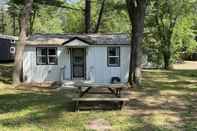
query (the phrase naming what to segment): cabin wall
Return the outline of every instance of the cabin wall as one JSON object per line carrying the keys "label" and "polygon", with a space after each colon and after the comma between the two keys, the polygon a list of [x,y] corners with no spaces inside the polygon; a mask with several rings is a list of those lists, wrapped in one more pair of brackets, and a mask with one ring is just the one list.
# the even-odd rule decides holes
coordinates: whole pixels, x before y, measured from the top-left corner
{"label": "cabin wall", "polygon": [[[23,76],[25,81],[28,82],[35,82],[52,81],[71,80],[71,73],[70,56],[70,52],[69,48],[61,47],[59,46],[57,49],[58,61],[58,65],[37,65],[36,62],[36,47],[32,46],[27,46],[25,49],[23,63]],[[129,65],[129,54],[130,48],[127,47],[129,46],[121,46],[120,49],[120,67],[108,67],[107,62],[107,46],[91,46],[86,48],[86,79],[89,80],[99,83],[110,83],[112,77],[119,77],[121,80],[121,82],[127,82],[128,77]]]}
{"label": "cabin wall", "polygon": [[10,52],[10,47],[12,46],[16,46],[11,44],[11,40],[9,39],[0,38],[0,61],[9,61],[14,60],[14,54],[13,56]]}
{"label": "cabin wall", "polygon": [[58,47],[57,50],[58,60],[58,64],[56,65],[37,65],[36,62],[36,47],[26,47],[25,49],[23,63],[23,79],[27,82],[35,82],[52,81],[60,81],[63,74],[62,74],[61,70],[64,66],[66,62],[65,61],[65,49],[61,47]]}
{"label": "cabin wall", "polygon": [[108,83],[110,82],[112,77],[119,77],[121,80],[121,82],[127,82],[128,78],[129,64],[129,54],[130,48],[127,47],[129,46],[121,46],[120,49],[120,67],[108,67],[107,62],[107,46],[97,46],[93,47],[88,47],[87,52],[87,79],[99,83]]}

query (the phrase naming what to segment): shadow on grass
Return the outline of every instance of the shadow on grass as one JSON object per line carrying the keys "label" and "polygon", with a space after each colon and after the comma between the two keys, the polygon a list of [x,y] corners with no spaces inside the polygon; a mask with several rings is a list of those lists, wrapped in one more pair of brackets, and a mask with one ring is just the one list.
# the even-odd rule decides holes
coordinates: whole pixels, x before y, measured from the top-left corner
{"label": "shadow on grass", "polygon": [[[8,118],[2,119],[0,121],[0,125],[2,125],[6,127],[18,127],[23,125],[24,124],[32,123],[37,124],[41,123],[42,120],[53,121],[57,120],[61,115],[64,111],[69,112],[73,111],[73,105],[71,99],[73,96],[74,91],[70,90],[65,92],[64,91],[52,93],[48,93],[28,92],[24,92],[13,94],[8,94],[0,95],[0,115],[3,115],[7,113],[14,113],[16,116],[12,118]],[[25,114],[21,116],[18,114],[22,114],[25,110],[30,113],[23,113]]]}
{"label": "shadow on grass", "polygon": [[157,78],[155,79],[163,78],[174,79],[178,80],[182,78],[181,77],[195,78],[196,77],[197,79],[197,70],[146,70],[142,72],[144,73],[143,74],[145,78]]}
{"label": "shadow on grass", "polygon": [[197,82],[183,81],[168,82],[148,81],[150,82],[145,82],[144,84],[146,89],[147,86],[147,90],[150,86],[153,90],[153,88],[159,90],[159,91],[163,90],[167,90],[182,91],[197,92]]}
{"label": "shadow on grass", "polygon": [[[138,93],[138,96],[133,98],[128,104],[128,108],[135,111],[136,110],[141,115],[137,115],[137,117],[143,117],[147,114],[144,112],[152,112],[157,111],[161,113],[161,111],[168,112],[173,112],[177,115],[174,117],[177,117],[181,119],[183,125],[182,126],[184,127],[178,127],[183,129],[184,130],[193,129],[191,130],[197,129],[196,126],[189,124],[192,126],[187,126],[189,122],[190,123],[196,123],[197,119],[196,117],[197,107],[197,70],[172,70],[168,71],[164,70],[145,70],[143,73],[143,87],[142,89],[138,89],[134,90]],[[137,130],[168,130],[168,128],[165,129],[164,127],[161,128],[154,125],[153,126],[150,120],[150,123],[142,120],[143,125],[136,129]],[[174,123],[174,127],[176,128],[176,123]],[[173,117],[173,114],[168,115]],[[168,91],[166,92],[161,92],[163,91]]]}
{"label": "shadow on grass", "polygon": [[0,64],[0,82],[4,83],[5,84],[11,84],[12,82],[12,76],[13,68],[13,64],[9,63],[8,64],[4,63],[2,64]]}
{"label": "shadow on grass", "polygon": [[[152,121],[146,121],[144,120],[138,116],[137,118],[139,119],[135,121],[138,123],[138,126],[134,127],[131,127],[127,130],[130,131],[171,131],[173,130],[168,127],[160,125],[159,127],[159,125],[155,125],[152,123],[150,122]],[[133,121],[133,119],[132,117],[130,121]]]}
{"label": "shadow on grass", "polygon": [[149,89],[167,90],[181,90],[193,92],[197,92],[197,81],[190,81],[193,80],[197,80],[197,70],[175,70],[167,71],[163,70],[159,71],[149,70],[144,72],[143,71],[144,77],[143,84],[144,88]]}

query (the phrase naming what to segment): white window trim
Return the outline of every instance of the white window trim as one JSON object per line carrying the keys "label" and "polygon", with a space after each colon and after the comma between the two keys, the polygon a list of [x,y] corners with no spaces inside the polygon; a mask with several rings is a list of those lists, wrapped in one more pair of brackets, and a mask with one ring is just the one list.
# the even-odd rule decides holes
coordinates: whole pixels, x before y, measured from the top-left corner
{"label": "white window trim", "polygon": [[[36,60],[37,62],[36,61],[37,65],[58,65],[58,60],[57,51],[57,47],[37,47],[36,51],[40,50],[45,49],[47,50],[47,54],[45,55],[39,55],[37,51],[36,53]],[[47,59],[46,63],[38,63],[38,59],[37,61],[38,58],[42,58],[42,57]],[[49,49],[55,49],[56,53],[56,55],[49,55]],[[56,63],[53,63],[49,61],[49,58],[52,57],[56,58]]]}
{"label": "white window trim", "polygon": [[[120,47],[108,47],[107,51],[107,55],[108,59],[107,57],[107,63],[108,67],[120,67]],[[110,48],[116,48],[116,55],[115,56],[109,55],[109,52]],[[118,63],[116,64],[110,64],[109,61],[110,63],[110,58],[117,58],[118,59]],[[118,50],[117,51],[117,49],[118,49]],[[118,53],[117,54],[117,52],[118,52]]]}

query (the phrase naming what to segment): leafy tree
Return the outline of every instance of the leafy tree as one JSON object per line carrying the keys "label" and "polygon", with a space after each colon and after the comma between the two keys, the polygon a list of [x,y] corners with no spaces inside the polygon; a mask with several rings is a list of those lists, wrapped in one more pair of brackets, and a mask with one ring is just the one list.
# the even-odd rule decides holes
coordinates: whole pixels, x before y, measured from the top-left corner
{"label": "leafy tree", "polygon": [[[15,66],[13,74],[13,83],[17,85],[18,83],[19,85],[22,80],[22,64],[23,54],[25,46],[26,37],[27,37],[28,26],[28,22],[30,18],[32,11],[32,9],[34,2],[33,0],[12,0],[10,2],[16,5],[16,3],[20,6],[21,6],[19,13],[20,19],[19,23],[20,27],[19,43],[17,43],[16,53],[15,58]],[[41,0],[42,4],[46,4],[44,3],[48,2],[48,4],[51,4],[52,1],[42,1]],[[55,4],[59,4],[59,3],[55,1],[54,0]],[[37,2],[39,2],[38,0]]]}
{"label": "leafy tree", "polygon": [[24,6],[22,11],[21,12],[20,23],[21,31],[20,29],[19,43],[17,43],[16,53],[15,58],[15,66],[13,74],[13,83],[15,84],[19,84],[21,82],[22,70],[22,63],[23,55],[25,44],[26,36],[27,36],[28,20],[32,10],[33,0],[25,0]]}
{"label": "leafy tree", "polygon": [[127,8],[131,24],[131,45],[130,62],[129,80],[129,83],[131,83],[137,86],[140,86],[141,82],[141,67],[142,49],[141,45],[143,40],[144,25],[145,13],[147,2],[146,0],[126,0],[127,6]]}
{"label": "leafy tree", "polygon": [[85,0],[85,8],[84,12],[85,10],[84,14],[85,22],[84,21],[85,25],[85,33],[89,33],[91,28],[91,0]]}
{"label": "leafy tree", "polygon": [[[65,0],[41,0],[43,1],[38,0],[34,0],[32,11],[29,18],[28,29],[28,34],[30,35],[35,32],[32,32],[35,30],[36,32],[40,29],[39,24],[42,24],[44,21],[41,21],[45,18],[44,17],[45,14],[48,20],[51,15],[51,17],[52,21],[46,21],[45,22],[46,25],[50,25],[50,27],[48,26],[49,30],[46,29],[47,26],[44,27],[43,30],[40,31],[43,33],[49,33],[47,32],[56,33],[62,33],[62,30],[64,29],[58,29],[56,30],[55,27],[61,26],[62,19],[61,18],[65,16],[63,13],[66,13],[62,11],[59,10],[65,10],[69,11],[70,10],[78,12],[81,12],[82,10],[83,9],[70,6],[74,4],[69,4],[68,0],[64,1]],[[19,22],[18,21],[20,27],[20,25],[20,13],[24,5],[24,0],[10,0],[8,4],[9,4],[9,11],[11,16],[13,16],[13,21],[15,17],[17,17]],[[35,19],[39,23],[35,23],[37,24],[35,28],[34,27]],[[52,15],[47,13],[48,10],[50,14],[51,12],[55,13]],[[58,11],[59,14],[57,14],[57,9]],[[55,24],[53,27],[52,24]],[[55,29],[55,30],[52,31],[52,29]],[[46,24],[48,22],[50,23],[48,24]],[[14,21],[13,24],[14,26]],[[60,14],[61,12],[62,14]],[[19,30],[20,28],[19,26]]]}
{"label": "leafy tree", "polygon": [[41,7],[43,8],[38,11],[40,12],[37,12],[37,17],[36,15],[34,27],[32,31],[35,33],[63,33],[64,31],[62,27],[63,23],[63,20],[61,20],[61,9],[56,8],[58,7],[51,6],[47,6],[39,5],[41,9]]}
{"label": "leafy tree", "polygon": [[[102,19],[100,23],[98,32],[105,33],[123,33],[127,33],[131,30],[129,30],[130,24],[129,18],[127,13],[125,1],[119,0],[106,0],[104,4],[104,8],[102,11]],[[97,14],[100,14],[102,8],[101,8],[103,5],[103,1],[97,0],[97,2],[93,3],[93,7],[97,7],[92,11],[92,18],[93,16],[92,23],[93,25],[97,25],[99,19],[99,15]],[[93,29],[94,30],[97,28]]]}
{"label": "leafy tree", "polygon": [[149,13],[151,14],[148,21],[149,28],[154,35],[159,47],[158,47],[160,52],[162,53],[164,62],[164,68],[167,69],[168,69],[172,66],[170,66],[173,61],[173,54],[175,53],[174,51],[173,34],[175,29],[178,22],[180,22],[180,19],[187,16],[187,15],[193,11],[193,1],[191,0],[186,1],[184,0],[175,0],[171,1],[167,0],[156,0],[151,2],[149,9]]}
{"label": "leafy tree", "polygon": [[102,0],[102,2],[99,14],[98,19],[96,24],[94,33],[97,33],[99,30],[99,26],[100,26],[103,13],[103,12],[105,5],[105,1],[107,0]]}
{"label": "leafy tree", "polygon": [[172,35],[173,51],[173,57],[177,58],[175,59],[180,59],[181,55],[180,52],[190,53],[194,52],[197,47],[197,41],[195,39],[196,35],[193,28],[195,26],[194,24],[196,17],[189,15],[188,16],[180,18],[176,25]]}

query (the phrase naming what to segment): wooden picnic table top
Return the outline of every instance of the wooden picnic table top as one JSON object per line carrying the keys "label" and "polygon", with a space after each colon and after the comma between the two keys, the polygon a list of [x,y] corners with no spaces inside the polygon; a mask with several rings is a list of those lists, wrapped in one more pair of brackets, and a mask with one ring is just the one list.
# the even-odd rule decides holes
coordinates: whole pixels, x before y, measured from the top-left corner
{"label": "wooden picnic table top", "polygon": [[85,87],[100,88],[114,88],[112,89],[121,88],[123,89],[124,88],[128,88],[128,84],[124,83],[111,84],[109,83],[110,84],[106,83],[85,83],[79,82],[74,85],[77,87],[83,87],[81,88]]}
{"label": "wooden picnic table top", "polygon": [[129,101],[129,98],[74,98],[71,100],[76,101]]}

